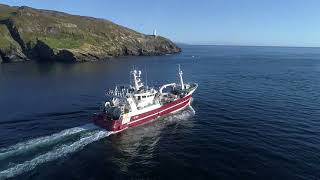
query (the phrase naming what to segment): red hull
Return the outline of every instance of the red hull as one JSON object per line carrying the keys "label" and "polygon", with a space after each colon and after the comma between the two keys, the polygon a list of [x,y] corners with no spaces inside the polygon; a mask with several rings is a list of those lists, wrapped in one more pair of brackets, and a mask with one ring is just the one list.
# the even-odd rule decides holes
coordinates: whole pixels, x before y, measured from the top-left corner
{"label": "red hull", "polygon": [[136,126],[150,121],[173,112],[178,111],[184,108],[189,104],[191,99],[191,95],[189,95],[173,102],[164,105],[159,108],[143,113],[133,116],[130,118],[130,122],[123,124],[121,119],[117,120],[107,120],[107,118],[105,114],[96,114],[93,118],[94,123],[97,125],[110,131],[120,131],[126,129],[126,128]]}

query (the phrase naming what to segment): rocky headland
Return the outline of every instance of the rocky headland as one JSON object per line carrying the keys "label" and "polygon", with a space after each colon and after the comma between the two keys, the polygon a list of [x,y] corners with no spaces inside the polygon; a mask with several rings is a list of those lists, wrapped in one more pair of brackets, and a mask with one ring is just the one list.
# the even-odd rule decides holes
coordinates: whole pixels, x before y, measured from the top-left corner
{"label": "rocky headland", "polygon": [[181,52],[181,49],[168,39],[160,36],[146,35],[116,24],[108,20],[82,16],[72,15],[66,13],[54,11],[36,9],[24,6],[20,7],[14,7],[0,4],[0,63],[34,60],[43,61],[82,62],[83,61],[92,61],[120,56],[142,56],[159,55],[177,53]]}

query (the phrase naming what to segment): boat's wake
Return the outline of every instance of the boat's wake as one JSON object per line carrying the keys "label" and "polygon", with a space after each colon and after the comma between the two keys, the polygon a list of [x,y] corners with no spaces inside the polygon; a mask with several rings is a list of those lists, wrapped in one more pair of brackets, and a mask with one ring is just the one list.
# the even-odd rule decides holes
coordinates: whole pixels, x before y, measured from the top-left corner
{"label": "boat's wake", "polygon": [[96,129],[97,127],[91,123],[81,126],[72,128],[64,130],[58,133],[53,134],[48,136],[41,137],[16,144],[12,146],[5,148],[1,148],[0,151],[0,160],[13,156],[18,155],[21,153],[25,153],[34,149],[40,146],[53,144],[64,138],[68,136],[74,135],[85,131]]}
{"label": "boat's wake", "polygon": [[[32,154],[32,151],[44,147],[53,146],[50,150],[45,152],[41,154],[37,154],[31,159],[18,163],[10,163],[6,166],[5,170],[0,170],[0,179],[10,178],[33,169],[37,166],[46,162],[48,162],[67,155],[78,150],[91,143],[113,134],[114,133],[103,130],[92,124],[86,124],[86,125],[73,128],[67,129],[55,134],[48,136],[38,138],[34,139],[11,146],[7,148],[2,148],[0,151],[0,160],[4,162],[7,159],[17,157],[18,155],[22,155],[28,151]],[[60,144],[58,142],[71,136],[77,136],[73,141]]]}
{"label": "boat's wake", "polygon": [[[91,123],[85,125],[64,130],[60,132],[51,135],[29,140],[24,142],[18,143],[12,146],[5,148],[0,148],[0,179],[4,179],[16,176],[25,172],[32,170],[41,164],[63,157],[79,150],[91,143],[99,140],[117,132],[111,132],[100,128]],[[174,114],[165,118],[168,123],[178,120],[185,119],[189,116],[194,114],[194,110],[192,108],[184,112]]]}

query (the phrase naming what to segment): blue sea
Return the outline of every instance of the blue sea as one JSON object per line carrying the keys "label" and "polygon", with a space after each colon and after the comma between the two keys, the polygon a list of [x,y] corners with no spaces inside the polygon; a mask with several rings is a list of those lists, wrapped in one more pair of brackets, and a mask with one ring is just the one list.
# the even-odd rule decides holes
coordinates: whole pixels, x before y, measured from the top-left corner
{"label": "blue sea", "polygon": [[[71,64],[57,63],[40,63],[32,62],[5,64],[0,64],[0,179],[68,179],[184,179],[320,179],[320,48],[266,47],[210,46],[182,45],[183,53],[174,55],[143,57],[121,57],[104,61]],[[140,68],[149,86],[157,87],[165,83],[178,82],[177,67],[181,65],[185,81],[198,83],[199,87],[193,97],[192,106],[182,112],[115,134],[98,128],[91,123],[92,114],[99,110],[100,105],[105,99],[105,90],[118,84],[129,83],[129,72],[133,66]]]}

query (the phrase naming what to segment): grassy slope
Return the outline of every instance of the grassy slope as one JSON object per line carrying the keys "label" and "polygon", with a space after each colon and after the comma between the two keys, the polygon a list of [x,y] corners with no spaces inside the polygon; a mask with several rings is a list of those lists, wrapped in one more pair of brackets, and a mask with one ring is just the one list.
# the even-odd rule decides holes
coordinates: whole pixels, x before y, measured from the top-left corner
{"label": "grassy slope", "polygon": [[135,38],[144,37],[144,35],[120,26],[105,20],[97,19],[93,18],[68,15],[64,13],[41,10],[41,11],[28,8],[18,9],[18,15],[11,17],[17,27],[24,30],[19,31],[24,42],[30,42],[33,46],[37,39],[43,41],[54,49],[85,49],[94,46],[99,46],[101,51],[108,49],[111,51],[118,46],[124,45],[125,42],[135,41]]}
{"label": "grassy slope", "polygon": [[[11,49],[10,48],[18,47],[19,46],[12,38],[9,31],[5,25],[0,24],[0,47],[3,51],[7,51]],[[11,15],[15,10],[15,9],[8,6],[1,5],[0,8],[0,21],[2,21],[10,17]]]}
{"label": "grassy slope", "polygon": [[10,50],[15,50],[19,49],[21,52],[21,49],[18,43],[13,39],[12,38],[8,29],[7,30],[7,26],[0,24],[0,47],[2,51],[7,52],[12,51]]}
{"label": "grassy slope", "polygon": [[16,8],[5,5],[0,4],[0,21],[8,18],[13,15],[11,14],[15,12],[16,12]]}

